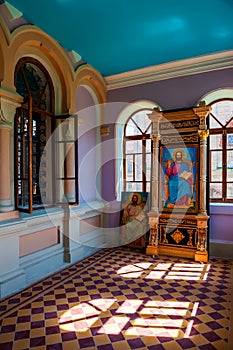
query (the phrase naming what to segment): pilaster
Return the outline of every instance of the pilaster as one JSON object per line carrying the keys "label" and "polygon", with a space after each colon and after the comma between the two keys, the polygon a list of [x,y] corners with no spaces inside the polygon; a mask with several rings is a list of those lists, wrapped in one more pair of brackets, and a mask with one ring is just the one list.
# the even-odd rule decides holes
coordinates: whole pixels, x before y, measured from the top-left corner
{"label": "pilaster", "polygon": [[158,108],[154,108],[153,112],[147,116],[152,122],[152,132],[151,137],[153,146],[152,157],[152,170],[151,193],[151,209],[148,214],[150,230],[149,244],[146,249],[146,254],[151,255],[158,255],[158,230],[159,212],[158,208],[159,188],[159,168],[158,164],[159,154],[159,140],[160,136],[159,129],[159,125],[162,115]]}
{"label": "pilaster", "polygon": [[199,107],[193,109],[195,113],[199,118],[199,127],[198,134],[200,141],[200,176],[199,181],[200,187],[199,194],[199,202],[198,215],[196,216],[197,224],[197,243],[195,257],[195,261],[206,262],[208,261],[207,242],[207,231],[208,227],[207,223],[209,218],[207,214],[206,189],[207,191],[207,139],[209,135],[209,131],[207,127],[206,119],[211,109],[211,106],[206,106],[204,101],[200,101]]}
{"label": "pilaster", "polygon": [[18,216],[17,212],[12,209],[14,209],[13,198],[13,193],[11,193],[11,183],[13,176],[14,171],[11,167],[11,149],[13,148],[11,142],[11,135],[13,131],[14,120],[16,109],[22,101],[22,97],[15,92],[5,89],[2,86],[0,89],[0,161],[1,165],[0,170],[0,220],[4,220],[14,218]]}

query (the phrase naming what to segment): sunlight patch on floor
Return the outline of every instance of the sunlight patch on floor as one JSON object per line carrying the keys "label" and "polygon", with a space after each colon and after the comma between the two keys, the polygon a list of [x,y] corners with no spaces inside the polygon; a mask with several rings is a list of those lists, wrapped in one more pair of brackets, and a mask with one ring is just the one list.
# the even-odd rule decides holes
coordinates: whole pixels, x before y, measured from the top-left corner
{"label": "sunlight patch on floor", "polygon": [[[153,300],[147,301],[135,299],[127,299],[121,302],[116,299],[101,298],[86,302],[80,303],[63,313],[59,321],[59,325],[62,330],[69,331],[73,331],[81,333],[86,333],[92,327],[98,327],[98,334],[116,335],[122,333],[126,336],[152,336],[169,337],[177,338],[183,331],[185,337],[188,337],[191,331],[193,322],[184,318],[186,317],[195,316],[198,309],[199,303],[176,301],[172,300],[168,301]],[[114,315],[109,312],[114,305]],[[116,310],[116,304],[120,304]],[[105,320],[103,324],[103,319]]]}

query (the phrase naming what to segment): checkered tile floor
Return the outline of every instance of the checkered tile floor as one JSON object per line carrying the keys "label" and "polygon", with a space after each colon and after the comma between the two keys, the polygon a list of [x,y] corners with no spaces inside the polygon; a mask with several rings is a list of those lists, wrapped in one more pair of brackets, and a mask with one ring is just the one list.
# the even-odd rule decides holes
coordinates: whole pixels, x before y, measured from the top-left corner
{"label": "checkered tile floor", "polygon": [[35,284],[20,292],[2,300],[0,304],[1,321],[0,350],[22,349],[45,350],[74,350],[78,349],[97,350],[125,350],[129,349],[172,350],[188,349],[193,350],[229,350],[230,321],[232,302],[231,277],[232,261],[216,259],[212,259],[207,263],[198,263],[184,259],[168,257],[155,257],[147,256],[142,252],[126,248],[103,250]]}

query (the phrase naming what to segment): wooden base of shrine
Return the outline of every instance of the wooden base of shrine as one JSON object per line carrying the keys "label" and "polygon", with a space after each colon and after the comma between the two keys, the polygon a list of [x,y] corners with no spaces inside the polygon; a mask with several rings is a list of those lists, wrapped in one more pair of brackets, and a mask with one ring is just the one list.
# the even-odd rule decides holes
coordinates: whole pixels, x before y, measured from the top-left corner
{"label": "wooden base of shrine", "polygon": [[195,254],[196,251],[192,249],[188,248],[183,248],[179,247],[179,248],[168,246],[159,246],[158,253],[159,251],[159,255],[171,256],[176,257],[180,257],[194,260]]}
{"label": "wooden base of shrine", "polygon": [[146,255],[158,256],[156,255],[160,254],[158,252],[158,246],[152,246],[148,245],[146,249]]}
{"label": "wooden base of shrine", "polygon": [[206,252],[196,251],[195,256],[195,261],[200,262],[207,262],[208,260],[208,253]]}
{"label": "wooden base of shrine", "polygon": [[208,253],[206,252],[202,252],[198,251],[188,248],[180,248],[165,246],[147,246],[146,251],[146,255],[150,255],[155,256],[162,255],[166,256],[179,257],[185,258],[193,260],[197,262],[207,262],[208,260]]}

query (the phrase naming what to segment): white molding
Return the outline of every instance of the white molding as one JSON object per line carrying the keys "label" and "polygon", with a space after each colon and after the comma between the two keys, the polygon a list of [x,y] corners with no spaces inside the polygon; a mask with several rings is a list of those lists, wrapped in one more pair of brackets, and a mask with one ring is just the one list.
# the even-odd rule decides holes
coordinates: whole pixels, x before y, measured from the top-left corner
{"label": "white molding", "polygon": [[218,70],[233,67],[233,50],[229,50],[218,53],[187,59],[175,61],[154,66],[152,66],[123,73],[113,75],[105,77],[105,81],[107,86],[107,91],[141,84],[145,83],[158,81],[172,78],[195,74]]}
{"label": "white molding", "polygon": [[[202,101],[204,100],[206,104],[207,105],[212,104],[210,103],[217,101],[215,100],[225,99],[230,98],[228,99],[233,99],[233,88],[222,88],[209,92],[200,98],[197,104],[198,106],[201,100]],[[230,204],[224,203],[220,205],[224,205],[227,206]],[[219,205],[219,203],[215,203],[218,207]],[[213,207],[214,203],[211,204]]]}

